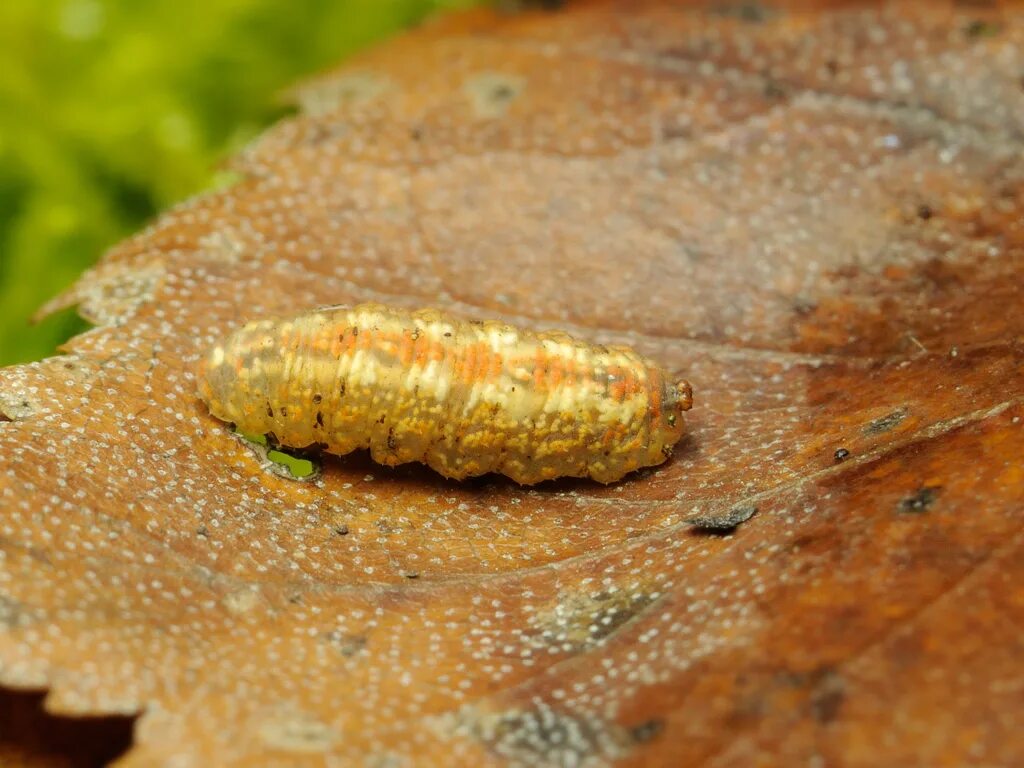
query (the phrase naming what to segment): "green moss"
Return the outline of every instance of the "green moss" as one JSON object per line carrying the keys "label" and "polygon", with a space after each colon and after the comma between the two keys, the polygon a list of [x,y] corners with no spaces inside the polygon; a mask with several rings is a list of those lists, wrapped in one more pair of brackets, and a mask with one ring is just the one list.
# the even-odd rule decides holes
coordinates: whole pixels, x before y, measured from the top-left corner
{"label": "green moss", "polygon": [[106,249],[139,228],[163,208],[216,183],[217,163],[249,141],[283,112],[277,96],[304,75],[329,67],[353,50],[410,25],[431,11],[473,4],[471,0],[152,0],[143,3],[120,0],[21,0],[0,3],[0,365],[40,358],[85,325],[70,316],[30,327],[27,320],[44,301],[65,288]]}

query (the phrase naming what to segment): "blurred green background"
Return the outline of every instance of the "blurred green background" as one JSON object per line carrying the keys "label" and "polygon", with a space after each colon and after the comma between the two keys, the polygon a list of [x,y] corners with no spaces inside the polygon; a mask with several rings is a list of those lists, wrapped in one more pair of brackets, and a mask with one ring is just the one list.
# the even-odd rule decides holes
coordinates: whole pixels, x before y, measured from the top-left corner
{"label": "blurred green background", "polygon": [[352,51],[416,23],[431,12],[474,4],[472,0],[0,0],[0,366],[52,355],[57,345],[86,326],[72,310],[30,326],[29,318],[43,302],[65,288],[107,249],[170,205],[215,184],[218,164],[285,112],[279,94],[303,76],[331,66]]}

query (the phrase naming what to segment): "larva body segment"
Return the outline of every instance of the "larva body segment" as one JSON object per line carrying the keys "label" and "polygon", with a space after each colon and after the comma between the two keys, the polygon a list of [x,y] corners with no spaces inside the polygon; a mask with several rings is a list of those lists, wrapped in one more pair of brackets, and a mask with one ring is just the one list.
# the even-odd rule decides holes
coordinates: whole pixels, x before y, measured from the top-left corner
{"label": "larva body segment", "polygon": [[273,434],[282,445],[298,448],[319,444],[336,455],[367,447],[375,461],[389,466],[419,460],[448,478],[459,479],[496,471],[526,485],[561,476],[588,477],[607,484],[638,468],[663,463],[683,432],[682,412],[691,406],[690,385],[671,382],[663,370],[627,347],[595,347],[560,332],[534,333],[496,322],[465,321],[432,309],[409,312],[374,303],[355,306],[325,308],[290,318],[249,323],[212,349],[199,366],[199,393],[214,415],[248,433]]}

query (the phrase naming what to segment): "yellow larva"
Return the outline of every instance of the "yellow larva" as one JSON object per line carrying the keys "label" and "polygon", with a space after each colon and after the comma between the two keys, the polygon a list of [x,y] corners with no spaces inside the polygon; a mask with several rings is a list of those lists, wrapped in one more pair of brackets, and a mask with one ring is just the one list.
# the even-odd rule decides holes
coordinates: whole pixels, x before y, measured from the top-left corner
{"label": "yellow larva", "polygon": [[691,389],[686,381],[671,382],[665,371],[627,347],[593,346],[561,332],[535,333],[496,322],[465,321],[431,308],[412,312],[376,304],[320,309],[290,318],[258,321],[248,324],[211,349],[198,368],[199,392],[213,415],[249,433],[272,434],[281,445],[300,448],[315,444],[336,455],[367,447],[375,461],[390,466],[413,461],[423,462],[446,477],[460,479],[493,471],[526,485],[562,476],[588,477],[607,484],[638,468],[663,463],[683,433],[682,412],[691,407]]}

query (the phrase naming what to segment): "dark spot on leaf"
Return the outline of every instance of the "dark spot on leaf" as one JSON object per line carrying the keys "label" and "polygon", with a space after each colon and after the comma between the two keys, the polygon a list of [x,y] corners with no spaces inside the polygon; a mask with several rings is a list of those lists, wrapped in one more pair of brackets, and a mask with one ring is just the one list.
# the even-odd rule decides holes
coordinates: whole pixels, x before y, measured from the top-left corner
{"label": "dark spot on leaf", "polygon": [[316,415],[316,423],[318,428],[323,428],[324,422],[322,411],[318,411]]}
{"label": "dark spot on leaf", "polygon": [[322,395],[318,393],[313,395],[313,403],[319,405],[322,401]]}
{"label": "dark spot on leaf", "polygon": [[773,80],[769,80],[764,83],[763,90],[764,97],[775,100],[781,100],[785,98],[787,93],[783,85]]}
{"label": "dark spot on leaf", "polygon": [[394,428],[392,427],[388,429],[387,440],[387,445],[388,449],[394,451],[396,447],[396,441],[394,437]]}
{"label": "dark spot on leaf", "polygon": [[[489,99],[493,102],[500,103],[510,101],[515,95],[515,90],[509,84],[499,83],[492,87],[488,94]],[[471,323],[480,321],[470,321]]]}
{"label": "dark spot on leaf", "polygon": [[975,19],[968,23],[963,30],[966,37],[973,39],[987,38],[995,36],[1002,31],[1002,26],[998,23],[979,19]]}
{"label": "dark spot on leaf", "polygon": [[348,535],[349,531],[349,527],[344,524],[333,527],[334,533],[340,536]]}
{"label": "dark spot on leaf", "polygon": [[635,594],[625,592],[607,593],[603,592],[594,596],[593,600],[598,609],[589,615],[590,624],[589,635],[591,640],[595,641],[600,640],[610,635],[616,630],[654,602],[654,598],[650,595],[645,593]]}
{"label": "dark spot on leaf", "polygon": [[916,514],[925,512],[934,504],[941,490],[941,486],[923,486],[917,490],[914,494],[901,500],[898,507],[899,511],[903,513]]}
{"label": "dark spot on leaf", "polygon": [[352,330],[352,336],[357,337],[359,333],[359,328],[357,327],[353,327]]}
{"label": "dark spot on leaf", "polygon": [[339,396],[344,396],[346,392],[346,386],[344,381],[342,381],[339,386]]}
{"label": "dark spot on leaf", "polygon": [[0,594],[0,629],[13,629],[26,626],[31,623],[31,619],[25,605],[21,602]]}
{"label": "dark spot on leaf", "polygon": [[406,571],[401,574],[406,578],[412,580],[419,578],[419,572],[414,570]]}
{"label": "dark spot on leaf", "polygon": [[271,405],[268,402],[267,407],[267,416],[271,418],[275,417],[274,416],[274,411]]}
{"label": "dark spot on leaf", "polygon": [[817,308],[817,304],[814,300],[804,296],[798,296],[793,299],[792,304],[793,311],[799,316],[803,317],[812,314]]}
{"label": "dark spot on leaf", "polygon": [[[592,716],[577,715],[556,709],[543,702],[537,702],[534,708],[511,710],[487,717],[487,726],[472,728],[471,732],[492,750],[505,758],[500,764],[519,766],[581,766],[593,764],[593,757],[606,757],[609,738],[624,741],[630,737],[628,731]],[[608,760],[600,759],[599,764],[608,764]]]}
{"label": "dark spot on leaf", "polygon": [[714,513],[697,515],[686,520],[692,527],[700,531],[711,533],[726,533],[731,531],[754,516],[758,510],[757,505],[741,505],[721,514]]}
{"label": "dark spot on leaf", "polygon": [[869,435],[875,435],[887,432],[899,425],[907,417],[908,413],[907,408],[900,408],[892,412],[869,423],[863,430],[864,434]]}
{"label": "dark spot on leaf", "polygon": [[834,460],[837,462],[841,462],[847,459],[850,455],[850,451],[845,448],[838,448],[834,453]]}
{"label": "dark spot on leaf", "polygon": [[933,209],[929,205],[925,204],[921,204],[917,210],[917,216],[921,219],[926,221],[932,218],[934,214]]}
{"label": "dark spot on leaf", "polygon": [[287,418],[287,407],[285,406],[281,406],[280,409],[280,413],[282,417],[283,418]]}
{"label": "dark spot on leaf", "polygon": [[664,721],[660,719],[654,718],[641,723],[635,726],[630,729],[630,734],[634,742],[639,743],[646,743],[654,739],[664,731]]}
{"label": "dark spot on leaf", "polygon": [[711,13],[721,16],[734,18],[749,23],[763,23],[769,19],[778,12],[769,6],[761,3],[748,0],[744,2],[725,2],[717,4],[710,9]]}
{"label": "dark spot on leaf", "polygon": [[566,4],[566,0],[498,0],[497,6],[500,11],[507,13],[517,13],[531,8],[535,8],[546,11],[554,11],[562,9]]}
{"label": "dark spot on leaf", "polygon": [[391,535],[399,532],[400,529],[392,524],[386,518],[381,518],[375,521],[375,524],[380,532],[385,535]]}
{"label": "dark spot on leaf", "polygon": [[826,724],[833,721],[838,714],[845,697],[845,693],[843,680],[834,670],[825,670],[820,673],[820,679],[810,698],[811,713],[815,720],[821,723]]}
{"label": "dark spot on leaf", "polygon": [[196,530],[196,535],[203,538],[208,538],[209,534],[208,529],[205,525],[200,525]]}
{"label": "dark spot on leaf", "polygon": [[367,638],[363,635],[356,635],[347,633],[340,630],[334,630],[323,635],[324,640],[337,650],[341,655],[347,658],[351,658],[364,649],[367,643]]}

